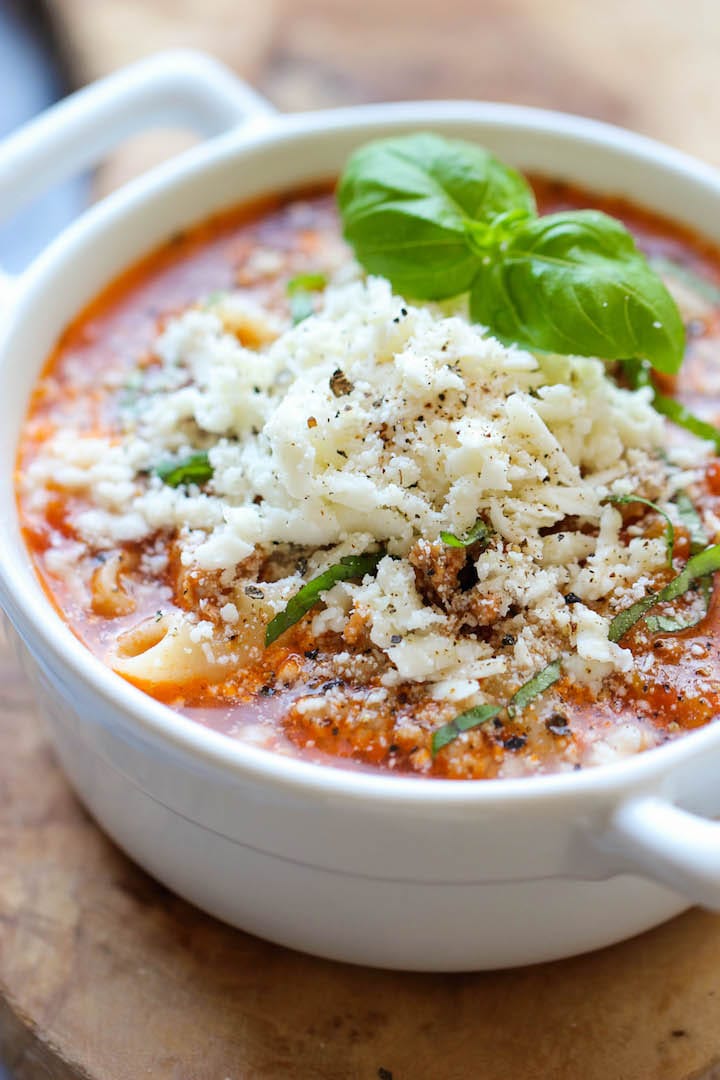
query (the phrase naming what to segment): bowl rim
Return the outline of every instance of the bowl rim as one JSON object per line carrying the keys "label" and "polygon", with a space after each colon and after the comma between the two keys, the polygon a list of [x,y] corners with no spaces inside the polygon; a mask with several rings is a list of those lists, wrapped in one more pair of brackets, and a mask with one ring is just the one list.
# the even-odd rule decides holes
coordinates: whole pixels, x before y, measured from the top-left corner
{"label": "bowl rim", "polygon": [[[319,798],[338,797],[350,801],[378,800],[396,806],[485,806],[496,803],[570,802],[580,796],[610,797],[652,785],[675,768],[720,747],[720,727],[713,722],[674,741],[615,762],[576,771],[511,778],[466,781],[402,775],[307,760],[258,747],[213,730],[159,702],[114,673],[74,635],[43,590],[26,549],[9,534],[15,523],[0,523],[0,588],[7,613],[44,668],[54,669],[44,656],[50,656],[117,712],[125,724],[138,727],[151,741],[163,743],[226,772],[272,783]],[[617,154],[709,188],[720,204],[720,173],[704,162],[643,135],[596,120],[528,106],[485,102],[420,101],[353,106],[310,112],[265,116],[191,149],[130,182],[88,210],[57,237],[20,278],[16,299],[0,340],[0,357],[12,334],[15,310],[22,319],[24,300],[85,242],[122,214],[136,212],[154,193],[273,143],[300,141],[310,136],[328,137],[365,126],[391,129],[412,124],[478,124],[487,128],[524,130]],[[13,574],[32,575],[35,587],[21,597],[13,587]]]}

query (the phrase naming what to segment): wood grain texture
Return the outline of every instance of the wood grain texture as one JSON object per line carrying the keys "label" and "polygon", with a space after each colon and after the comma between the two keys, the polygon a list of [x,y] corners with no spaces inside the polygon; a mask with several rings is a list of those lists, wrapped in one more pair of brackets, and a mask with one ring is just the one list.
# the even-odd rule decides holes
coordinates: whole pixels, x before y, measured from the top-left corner
{"label": "wood grain texture", "polygon": [[511,101],[569,110],[617,122],[663,139],[720,163],[720,96],[714,93],[720,53],[720,12],[716,0],[565,0],[358,0],[93,0],[52,0],[66,30],[80,79],[93,77],[132,59],[170,45],[194,45],[214,52],[267,94],[282,110],[397,98],[464,97]]}
{"label": "wood grain texture", "polygon": [[[549,1080],[720,1080],[720,918],[696,911],[621,946],[561,963],[484,975],[426,976],[383,973],[319,961],[260,942],[202,915],[149,879],[105,839],[71,794],[55,763],[13,650],[2,640],[0,655],[0,1044],[19,1080],[276,1080],[374,1080],[386,1069],[395,1080]],[[54,0],[81,82],[158,48],[188,44],[215,52],[285,109],[397,98],[453,96],[527,102],[601,117],[650,133],[720,164],[720,98],[714,91],[720,43],[720,11],[712,0],[480,0],[92,0]],[[146,140],[125,151],[101,177],[101,188],[110,187],[158,153]]]}

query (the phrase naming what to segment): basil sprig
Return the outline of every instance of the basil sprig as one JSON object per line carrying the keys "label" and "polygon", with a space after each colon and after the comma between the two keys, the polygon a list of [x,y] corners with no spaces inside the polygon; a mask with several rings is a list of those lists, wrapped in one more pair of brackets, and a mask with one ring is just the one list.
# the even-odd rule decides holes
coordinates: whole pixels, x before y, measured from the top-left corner
{"label": "basil sprig", "polygon": [[358,556],[350,556],[342,557],[339,562],[305,584],[301,588],[290,600],[284,609],[275,616],[266,627],[265,640],[266,648],[287,630],[298,622],[320,599],[322,593],[327,591],[340,581],[361,578],[376,571],[378,563],[384,556],[384,552]]}
{"label": "basil sprig", "polygon": [[366,271],[386,277],[402,295],[423,300],[439,300],[470,292],[470,315],[502,340],[533,349],[614,359],[647,358],[659,371],[674,373],[681,367],[684,349],[684,327],[673,298],[621,223],[598,211],[564,211],[539,218],[531,189],[522,176],[477,145],[426,133],[387,138],[362,146],[350,158],[337,190],[345,237]]}
{"label": "basil sprig", "polygon": [[213,469],[206,452],[196,452],[184,457],[159,463],[153,470],[158,477],[167,485],[171,487],[177,487],[181,485],[195,484],[200,486],[213,477]]}

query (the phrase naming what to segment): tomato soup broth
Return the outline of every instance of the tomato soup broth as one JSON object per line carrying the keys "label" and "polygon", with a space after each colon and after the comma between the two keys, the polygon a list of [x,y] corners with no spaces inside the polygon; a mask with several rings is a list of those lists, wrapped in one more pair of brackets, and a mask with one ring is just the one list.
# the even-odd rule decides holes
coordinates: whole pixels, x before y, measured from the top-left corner
{"label": "tomato soup broth", "polygon": [[[217,621],[220,602],[212,598],[213,574],[200,575],[182,563],[172,530],[161,528],[150,537],[95,549],[79,545],[78,516],[93,507],[87,490],[49,481],[45,498],[37,499],[25,481],[48,439],[68,426],[88,437],[121,438],[127,417],[149,389],[144,376],[157,365],[156,340],[172,317],[216,294],[239,289],[281,322],[288,322],[293,301],[286,284],[298,275],[337,273],[351,256],[342,243],[333,194],[327,187],[265,199],[179,234],[112,284],[65,330],[32,395],[16,464],[19,506],[26,543],[48,596],[79,639],[103,661],[123,650],[123,639],[142,623],[144,638],[129,638],[128,652],[150,647],[173,613],[202,609],[204,620]],[[433,754],[432,734],[460,708],[434,695],[426,681],[382,681],[388,666],[376,658],[361,618],[338,630],[313,630],[313,609],[264,649],[211,675],[189,671],[173,684],[125,676],[179,712],[228,735],[329,764],[462,779],[529,774],[585,767],[589,748],[631,721],[637,749],[649,748],[714,720],[720,707],[719,606],[715,596],[698,616],[699,593],[691,589],[672,610],[694,614],[695,624],[677,632],[652,631],[640,620],[622,640],[638,663],[594,687],[563,676],[518,715],[498,717]],[[541,212],[593,205],[625,221],[643,251],[657,263],[677,298],[687,329],[687,355],[679,377],[659,377],[661,388],[713,423],[720,409],[720,254],[701,238],[621,200],[601,197],[558,182],[532,179]],[[433,566],[416,559],[415,573],[429,605],[442,603],[443,581],[462,582],[467,565],[465,550],[451,547],[433,555]],[[697,509],[720,516],[720,459],[710,456],[692,497]],[[665,523],[640,505],[622,506],[623,529],[641,526],[649,537],[662,536]],[[273,551],[263,553],[256,568],[257,589],[280,574]],[[692,530],[676,522],[673,555],[682,562],[690,554]],[[235,332],[246,347],[261,345],[263,333],[246,320]],[[489,693],[507,697],[504,677],[495,674],[482,685]],[[652,586],[660,589],[674,574],[659,570]],[[334,660],[340,653],[353,659],[340,673]],[[480,637],[492,619],[492,611],[477,622]],[[300,289],[304,302],[318,303],[312,289]],[[685,437],[668,424],[669,444]],[[300,546],[291,556],[300,564],[306,557]]]}

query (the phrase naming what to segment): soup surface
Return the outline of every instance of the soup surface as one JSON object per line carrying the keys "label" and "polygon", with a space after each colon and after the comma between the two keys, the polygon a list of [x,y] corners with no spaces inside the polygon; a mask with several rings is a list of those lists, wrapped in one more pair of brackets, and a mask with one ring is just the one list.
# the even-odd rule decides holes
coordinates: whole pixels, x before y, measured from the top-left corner
{"label": "soup surface", "polygon": [[[246,488],[222,462],[278,420],[251,411],[253,394],[265,401],[286,378],[277,343],[288,333],[298,371],[314,319],[343,319],[343,297],[363,288],[341,237],[331,190],[319,189],[263,200],[180,234],[105,290],[63,334],[32,395],[18,456],[17,491],[26,540],[45,590],[77,636],[119,674],[182,713],[231,736],[329,764],[467,779],[578,769],[649,748],[715,719],[720,702],[719,607],[709,588],[695,587],[656,610],[673,630],[640,620],[617,645],[589,646],[598,624],[673,578],[690,556],[694,519],[711,543],[720,527],[720,459],[663,420],[673,482],[663,473],[664,451],[626,450],[633,488],[653,504],[608,498],[596,521],[561,508],[537,527],[535,590],[549,575],[564,604],[534,610],[531,589],[507,599],[483,577],[488,560],[517,558],[516,580],[526,573],[522,543],[502,534],[502,509],[495,498],[474,540],[454,517],[433,533],[368,545],[380,565],[368,565],[361,586],[331,582],[303,616],[264,648],[263,632],[302,586],[340,559],[364,557],[362,544],[343,543],[360,525],[314,541],[310,521],[267,540],[229,550],[229,530],[243,509],[229,497]],[[593,205],[622,219],[658,266],[680,306],[688,332],[687,358],[678,379],[664,379],[662,388],[714,423],[720,410],[720,256],[712,247],[674,225],[624,203],[537,178],[532,182],[542,211]],[[512,715],[502,714],[438,746],[432,735],[474,704],[504,701],[570,641],[583,659]],[[413,454],[443,410],[435,398],[404,423],[402,437],[377,429],[407,490],[419,485]],[[614,527],[615,543],[639,554],[634,580],[628,555],[617,585],[593,585],[592,561]],[[352,408],[357,387],[340,365],[329,379],[338,425]],[[210,371],[200,338],[207,333],[220,340],[219,349],[242,349],[243,364],[220,359]],[[441,679],[432,674],[433,625],[454,633],[452,658],[438,660]],[[164,425],[161,402],[171,395],[174,410],[159,462],[145,429]],[[397,630],[389,599],[406,589],[413,593],[414,611]],[[324,400],[302,419],[308,431],[334,423]],[[668,527],[656,504],[674,521],[673,569],[664,558]],[[262,510],[278,477],[275,473],[249,502]],[[302,506],[305,464],[298,462],[291,496]],[[401,306],[389,324],[416,317],[415,341],[424,316]],[[192,396],[223,375],[226,384],[212,398]],[[327,284],[340,291],[330,314],[322,316]],[[335,448],[341,466],[366,444]],[[553,396],[528,384],[527,398],[549,402]],[[695,519],[678,510],[677,491],[691,504]],[[276,357],[272,387],[264,374],[267,356]],[[456,320],[448,331],[461,336],[456,311],[431,315]],[[243,469],[263,471],[264,451]],[[586,479],[591,466],[579,463],[577,476]],[[547,653],[542,642],[542,621],[547,621]],[[615,472],[597,479],[611,488]],[[390,351],[404,357],[405,339]],[[146,454],[133,457],[136,438]]]}

